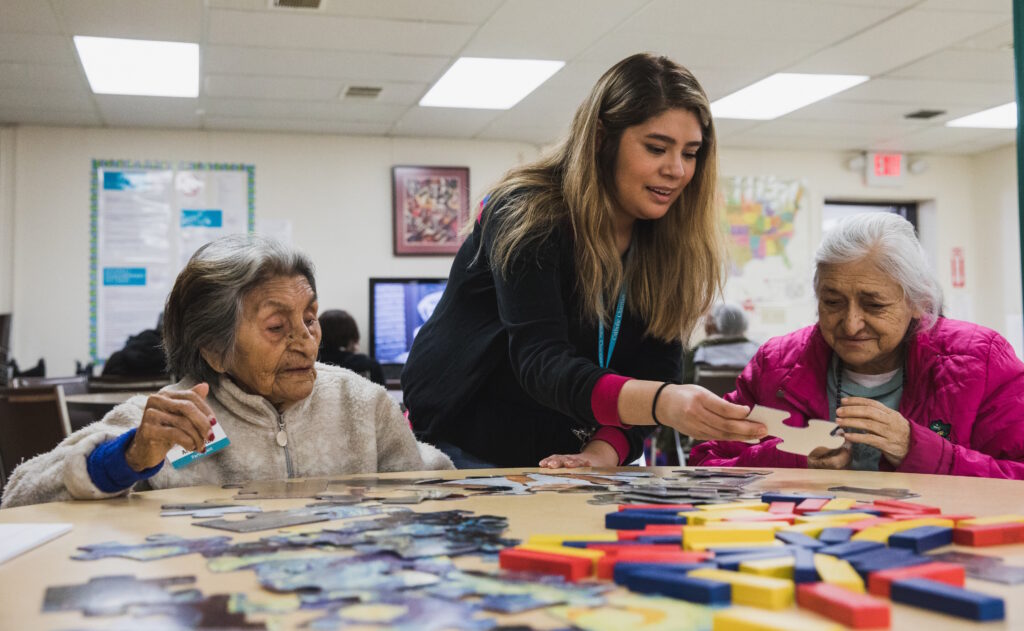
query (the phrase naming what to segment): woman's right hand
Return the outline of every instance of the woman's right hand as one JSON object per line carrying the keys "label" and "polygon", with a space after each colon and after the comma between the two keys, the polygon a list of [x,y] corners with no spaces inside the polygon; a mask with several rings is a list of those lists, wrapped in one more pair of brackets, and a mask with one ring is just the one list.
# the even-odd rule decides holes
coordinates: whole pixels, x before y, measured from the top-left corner
{"label": "woman's right hand", "polygon": [[209,385],[201,382],[187,391],[163,391],[149,396],[142,420],[125,454],[127,463],[135,472],[153,467],[163,461],[168,451],[177,444],[189,451],[204,451],[206,442],[213,437],[211,426],[216,423],[212,410],[205,399],[209,392]]}
{"label": "woman's right hand", "polygon": [[670,426],[687,435],[700,440],[727,440],[732,441],[757,440],[766,435],[766,427],[759,422],[746,420],[751,408],[727,402],[699,385],[668,385],[658,398],[656,412],[658,420],[665,425]]}

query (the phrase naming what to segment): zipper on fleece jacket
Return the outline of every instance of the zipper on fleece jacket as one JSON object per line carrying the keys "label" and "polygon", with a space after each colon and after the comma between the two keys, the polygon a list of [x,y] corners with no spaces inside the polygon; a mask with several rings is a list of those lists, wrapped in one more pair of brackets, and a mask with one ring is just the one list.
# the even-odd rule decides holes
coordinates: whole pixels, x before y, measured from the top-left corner
{"label": "zipper on fleece jacket", "polygon": [[280,412],[276,412],[277,416],[278,431],[275,438],[277,442],[284,450],[286,462],[287,478],[293,478],[294,476],[293,467],[288,448],[288,439],[283,418]]}

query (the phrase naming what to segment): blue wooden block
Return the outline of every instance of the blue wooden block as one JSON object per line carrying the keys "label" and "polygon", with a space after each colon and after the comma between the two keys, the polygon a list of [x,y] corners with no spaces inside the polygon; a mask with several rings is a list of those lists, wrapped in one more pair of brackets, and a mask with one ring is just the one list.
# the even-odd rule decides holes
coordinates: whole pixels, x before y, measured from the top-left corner
{"label": "blue wooden block", "polygon": [[914,554],[910,549],[882,547],[846,557],[845,560],[849,562],[860,575],[865,578],[872,572],[895,568],[922,564],[930,561],[929,558]]}
{"label": "blue wooden block", "polygon": [[739,565],[743,562],[764,559],[793,556],[792,549],[781,547],[762,549],[761,551],[732,554],[718,554],[711,560],[718,565],[719,568],[734,571],[738,571]]}
{"label": "blue wooden block", "polygon": [[849,541],[854,533],[853,529],[842,527],[827,527],[822,530],[818,537],[818,541],[828,545],[840,544]]}
{"label": "blue wooden block", "polygon": [[[603,541],[581,540],[564,540],[561,545],[566,547],[583,548],[587,548],[593,546],[615,544],[613,545],[625,547],[639,545],[649,545],[635,540]],[[676,535],[675,540],[678,544],[680,537]]]}
{"label": "blue wooden block", "polygon": [[626,575],[624,585],[632,591],[647,594],[657,594],[703,604],[714,605],[727,605],[731,603],[731,585],[723,582],[691,577],[680,573],[660,571],[656,569],[643,570]]}
{"label": "blue wooden block", "polygon": [[677,524],[681,525],[686,523],[685,518],[674,514],[668,514],[635,510],[637,511],[619,511],[606,514],[605,519],[605,527],[609,529],[630,530],[642,530],[649,524]]}
{"label": "blue wooden block", "polygon": [[708,562],[690,563],[653,563],[633,561],[622,561],[615,564],[613,570],[613,581],[617,584],[624,584],[625,578],[629,575],[640,571],[644,571],[652,569],[683,575],[694,569],[707,568],[716,568],[717,566],[713,563]]}
{"label": "blue wooden block", "polygon": [[917,578],[894,581],[891,586],[890,599],[894,602],[899,602],[930,610],[979,621],[1002,620],[1005,616],[1004,599],[935,581]]}
{"label": "blue wooden block", "polygon": [[953,539],[953,528],[938,526],[923,526],[892,534],[888,539],[888,546],[895,548],[904,548],[912,550],[919,554],[936,548],[951,544]]}
{"label": "blue wooden block", "polygon": [[809,549],[815,549],[823,547],[825,544],[818,540],[803,533],[795,532],[780,531],[776,533],[776,539],[782,541],[787,544],[793,545]]}
{"label": "blue wooden block", "polygon": [[787,550],[795,547],[791,545],[773,546],[762,545],[762,546],[735,547],[721,546],[709,546],[706,551],[714,552],[716,556],[725,556],[772,551]]}
{"label": "blue wooden block", "polygon": [[636,542],[638,544],[648,545],[657,544],[674,544],[678,546],[682,545],[681,535],[647,535],[637,537]]}
{"label": "blue wooden block", "polygon": [[850,541],[843,543],[824,547],[818,550],[819,553],[826,554],[840,558],[844,558],[872,550],[881,549],[885,547],[883,543],[872,541],[861,540],[859,541]]}
{"label": "blue wooden block", "polygon": [[794,575],[793,579],[795,583],[817,582],[819,579],[818,573],[814,563],[814,551],[808,548],[797,548],[793,550],[794,562]]}
{"label": "blue wooden block", "polygon": [[762,494],[761,501],[765,503],[780,502],[794,502],[798,503],[806,499],[833,499],[836,495],[829,493],[782,493],[770,492]]}

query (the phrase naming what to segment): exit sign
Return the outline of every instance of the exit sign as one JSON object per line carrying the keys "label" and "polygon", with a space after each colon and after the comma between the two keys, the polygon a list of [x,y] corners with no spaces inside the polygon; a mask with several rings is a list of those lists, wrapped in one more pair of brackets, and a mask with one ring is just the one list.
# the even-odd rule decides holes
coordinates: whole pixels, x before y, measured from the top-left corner
{"label": "exit sign", "polygon": [[865,181],[868,186],[898,186],[903,183],[905,172],[905,162],[904,155],[900,153],[887,153],[867,152],[865,163]]}

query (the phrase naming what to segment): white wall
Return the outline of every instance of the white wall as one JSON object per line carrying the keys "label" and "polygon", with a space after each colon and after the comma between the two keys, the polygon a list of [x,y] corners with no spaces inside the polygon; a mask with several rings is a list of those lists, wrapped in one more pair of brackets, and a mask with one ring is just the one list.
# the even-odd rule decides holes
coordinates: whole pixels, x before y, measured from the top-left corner
{"label": "white wall", "polygon": [[[255,163],[256,217],[292,219],[294,243],[311,255],[317,265],[321,308],[346,308],[355,315],[366,334],[368,276],[446,276],[451,257],[393,257],[390,166],[401,164],[469,165],[473,199],[508,168],[537,156],[537,147],[523,143],[283,134],[24,127],[0,131],[0,249],[4,249],[4,234],[14,227],[13,267],[0,250],[0,310],[6,284],[13,287],[13,355],[25,366],[45,356],[50,374],[68,374],[77,360],[88,358],[89,186],[91,159],[176,160]],[[930,169],[896,189],[866,188],[860,175],[844,169],[846,154],[834,152],[783,152],[727,149],[721,152],[721,175],[770,175],[804,180],[810,197],[811,253],[818,243],[823,199],[923,201],[922,239],[933,253],[950,315],[970,317],[1007,335],[1007,318],[1020,318],[1021,304],[1014,148],[1009,147],[976,156],[956,157],[927,156]],[[955,291],[950,285],[949,257],[952,247],[965,248],[967,287]],[[14,192],[4,181],[4,156],[13,155]],[[810,310],[804,321],[778,325],[786,331],[814,320]],[[4,201],[9,196],[14,210],[5,220]]]}
{"label": "white wall", "polygon": [[526,143],[353,137],[316,135],[23,127],[16,129],[13,288],[13,355],[24,367],[45,356],[49,375],[73,373],[74,361],[88,359],[89,287],[89,192],[91,159],[123,159],[254,163],[256,218],[290,218],[294,244],[311,255],[316,265],[321,308],[344,308],[352,312],[366,336],[369,276],[447,276],[452,257],[396,257],[392,256],[391,165],[445,165],[470,167],[471,199],[476,199],[511,166],[536,157],[537,148]]}

